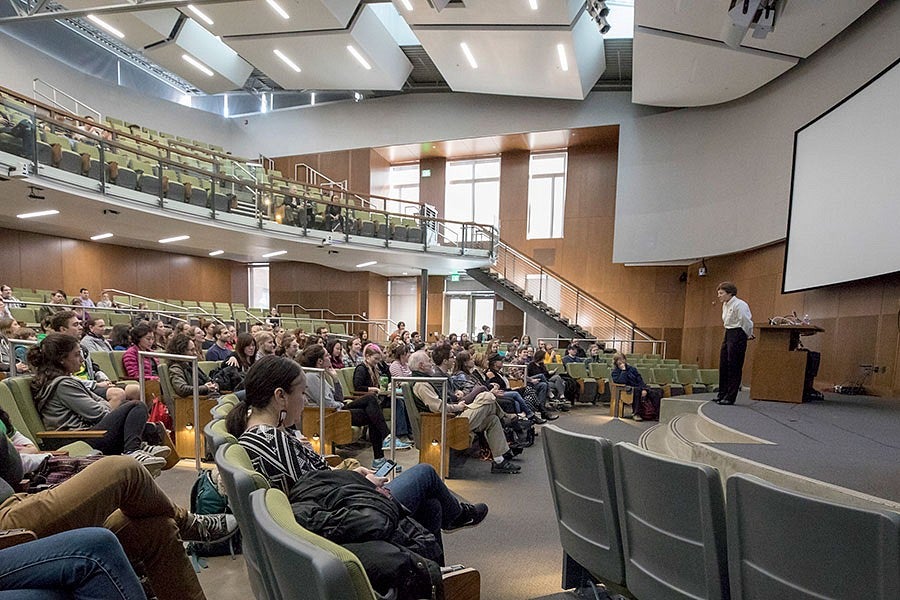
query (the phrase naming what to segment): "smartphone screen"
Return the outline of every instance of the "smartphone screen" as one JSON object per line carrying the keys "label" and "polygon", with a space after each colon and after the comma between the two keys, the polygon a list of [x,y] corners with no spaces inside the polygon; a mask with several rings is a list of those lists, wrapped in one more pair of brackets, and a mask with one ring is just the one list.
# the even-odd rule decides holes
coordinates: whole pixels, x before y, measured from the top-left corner
{"label": "smartphone screen", "polygon": [[396,466],[396,462],[389,459],[385,459],[385,461],[375,472],[376,477],[386,477]]}

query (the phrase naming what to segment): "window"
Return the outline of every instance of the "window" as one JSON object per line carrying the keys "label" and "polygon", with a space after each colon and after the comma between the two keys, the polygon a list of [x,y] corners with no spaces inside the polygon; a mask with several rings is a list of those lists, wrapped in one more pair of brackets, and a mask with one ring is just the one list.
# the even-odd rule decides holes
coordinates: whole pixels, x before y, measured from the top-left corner
{"label": "window", "polygon": [[533,154],[530,159],[527,228],[527,239],[562,238],[564,221],[567,153]]}
{"label": "window", "polygon": [[449,333],[467,333],[471,338],[475,332],[480,332],[483,325],[487,325],[493,329],[494,321],[495,299],[493,295],[460,294],[447,296],[447,301],[445,321],[445,331]]}
{"label": "window", "polygon": [[[448,220],[466,222],[472,221],[477,223],[489,225],[499,225],[499,199],[500,159],[496,157],[483,159],[456,161],[448,161],[446,169],[446,185],[444,218]],[[461,241],[462,234],[460,226],[447,224],[445,234],[449,241],[455,243]]]}
{"label": "window", "polygon": [[270,304],[269,289],[269,265],[248,265],[249,302],[251,307],[258,308],[269,308]]}
{"label": "window", "polygon": [[[419,188],[420,178],[419,163],[391,166],[389,172],[389,197],[414,203],[419,203]],[[389,212],[408,214],[413,214],[417,212],[417,208],[409,204],[388,200],[383,209]]]}
{"label": "window", "polygon": [[[407,278],[392,278],[388,280],[388,319],[393,323],[405,322],[407,330],[414,331],[418,329],[417,323],[418,295],[417,279],[413,277]],[[388,333],[394,331],[390,325]]]}

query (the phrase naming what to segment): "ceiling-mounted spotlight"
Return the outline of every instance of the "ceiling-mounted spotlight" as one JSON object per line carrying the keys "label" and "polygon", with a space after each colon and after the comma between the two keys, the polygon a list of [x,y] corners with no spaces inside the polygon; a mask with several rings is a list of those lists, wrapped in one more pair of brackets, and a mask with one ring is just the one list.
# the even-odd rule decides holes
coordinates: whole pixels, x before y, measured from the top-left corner
{"label": "ceiling-mounted spotlight", "polygon": [[723,27],[722,36],[723,41],[727,46],[737,49],[740,45],[747,31],[755,20],[762,0],[731,0],[730,7]]}
{"label": "ceiling-mounted spotlight", "polygon": [[594,2],[596,9],[597,13],[602,17],[608,16],[610,10],[606,2],[601,0]]}
{"label": "ceiling-mounted spotlight", "polygon": [[606,18],[601,15],[597,20],[597,25],[599,30],[601,34],[605,34],[609,32],[611,28],[610,24]]}

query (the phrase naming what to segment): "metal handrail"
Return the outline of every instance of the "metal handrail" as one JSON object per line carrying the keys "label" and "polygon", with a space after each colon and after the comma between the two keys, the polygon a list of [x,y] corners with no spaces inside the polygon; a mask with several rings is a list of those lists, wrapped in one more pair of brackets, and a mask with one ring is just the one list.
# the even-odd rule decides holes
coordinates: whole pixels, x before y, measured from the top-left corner
{"label": "metal handrail", "polygon": [[[182,355],[138,350],[138,381],[142,400],[146,403],[146,396],[143,357],[155,357],[181,361],[190,361],[192,366],[193,410],[194,419],[193,423],[195,454],[195,465],[198,472],[202,469],[201,464],[201,429],[199,425],[199,412],[200,414],[198,375],[199,365],[199,358],[195,355]],[[160,380],[160,393],[162,393],[162,384]]]}
{"label": "metal handrail", "polygon": [[[35,77],[32,82],[35,99],[41,99],[58,107],[65,110],[70,110],[69,108],[59,103],[57,99],[60,95],[72,101],[75,106],[75,110],[69,111],[79,115],[82,111],[77,109],[80,107],[95,115],[98,122],[102,119],[100,111],[96,110],[69,94],[52,85]],[[37,89],[39,84],[43,85],[51,90],[52,97]]]}
{"label": "metal handrail", "polygon": [[[584,318],[590,321],[600,321],[595,325],[589,323],[585,329],[594,328],[613,332],[611,338],[615,343],[637,341],[634,336],[638,336],[647,341],[659,341],[637,327],[635,322],[595,298],[565,279],[500,240],[497,245],[494,263],[491,268],[494,272],[517,285],[521,282],[521,289],[528,293],[528,275],[537,275],[539,284],[536,301],[542,302],[548,299],[544,297],[544,289],[547,283],[552,281],[559,286],[560,294],[558,310],[561,316],[568,318],[573,323],[579,323]],[[617,335],[623,332],[627,337]]]}
{"label": "metal handrail", "polygon": [[324,446],[325,436],[324,438],[325,424],[325,379],[326,373],[325,369],[302,367],[300,369],[305,373],[320,373],[320,378],[319,411],[319,454],[324,457],[325,455]]}
{"label": "metal handrail", "polygon": [[[535,341],[539,343],[543,341],[553,341],[557,343],[554,347],[559,348],[559,342],[564,341],[571,342],[573,341],[582,342],[611,344],[611,348],[619,344],[617,349],[623,352],[622,344],[631,344],[631,349],[626,353],[634,353],[634,344],[651,344],[652,354],[660,353],[663,359],[666,356],[667,340],[636,340],[634,339],[625,341],[616,339],[588,338],[575,338],[558,336],[556,337],[538,337]],[[661,352],[658,351],[661,346]]]}
{"label": "metal handrail", "polygon": [[[440,384],[441,388],[441,435],[439,455],[440,465],[438,472],[441,479],[445,479],[445,474],[443,473],[444,457],[447,450],[447,391],[450,381],[448,377],[394,377],[391,381],[391,413],[392,417],[390,431],[392,441],[395,440],[395,424],[396,420],[394,416],[396,413],[396,387],[393,383],[410,383],[423,382]],[[394,447],[392,442],[391,449],[391,457],[393,460],[394,454]],[[422,439],[420,434],[419,444],[424,445],[426,442]]]}

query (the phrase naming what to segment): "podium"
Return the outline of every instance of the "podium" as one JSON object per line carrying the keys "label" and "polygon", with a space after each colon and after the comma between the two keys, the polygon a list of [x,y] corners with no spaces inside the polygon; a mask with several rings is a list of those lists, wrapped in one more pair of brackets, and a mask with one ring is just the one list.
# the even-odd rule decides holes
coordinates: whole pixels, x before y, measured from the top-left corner
{"label": "podium", "polygon": [[813,325],[757,325],[758,339],[754,359],[750,396],[752,400],[760,400],[801,403],[803,399],[804,385],[808,353],[796,350],[801,335],[812,335],[825,330]]}

